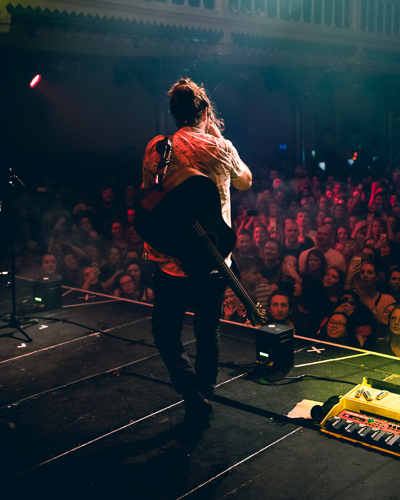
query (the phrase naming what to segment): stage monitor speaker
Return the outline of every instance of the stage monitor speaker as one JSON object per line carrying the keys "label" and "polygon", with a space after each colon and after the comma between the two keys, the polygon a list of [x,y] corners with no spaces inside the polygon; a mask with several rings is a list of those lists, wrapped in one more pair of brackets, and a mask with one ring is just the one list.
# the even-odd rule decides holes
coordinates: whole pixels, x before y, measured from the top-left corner
{"label": "stage monitor speaker", "polygon": [[49,310],[62,307],[62,293],[61,280],[53,278],[48,278],[44,277],[37,280],[33,283],[33,291],[34,303],[42,310]]}
{"label": "stage monitor speaker", "polygon": [[257,363],[262,363],[268,371],[277,371],[292,367],[294,362],[294,353],[293,328],[274,323],[263,326],[256,330],[256,347]]}

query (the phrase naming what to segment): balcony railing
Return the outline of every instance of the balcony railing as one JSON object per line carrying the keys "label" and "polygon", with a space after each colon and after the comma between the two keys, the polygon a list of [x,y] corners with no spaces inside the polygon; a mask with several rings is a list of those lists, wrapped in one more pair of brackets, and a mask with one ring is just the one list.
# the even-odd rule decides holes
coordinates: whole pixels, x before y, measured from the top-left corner
{"label": "balcony railing", "polygon": [[[59,0],[54,2],[35,0],[36,9],[31,7],[30,2],[26,1],[7,5],[8,16],[3,19],[3,31],[13,23],[29,26],[50,27],[101,32],[156,38],[193,38],[192,31],[197,30],[203,34],[201,40],[215,44],[222,40],[225,45],[232,45],[232,34],[282,40],[324,43],[335,45],[347,44],[370,50],[391,50],[394,55],[399,54],[398,37],[400,33],[400,0],[121,0],[84,0],[77,2]],[[207,33],[216,32],[214,37]],[[187,36],[185,30],[190,32]]]}
{"label": "balcony railing", "polygon": [[399,35],[400,15],[400,1],[368,0],[361,0],[360,25],[360,30],[368,32],[373,32],[390,35]]}
{"label": "balcony railing", "polygon": [[229,0],[229,11],[236,13],[241,13],[265,16],[272,18],[279,18],[283,20],[310,23],[314,24],[350,28],[351,4],[352,0]]}
{"label": "balcony railing", "polygon": [[316,25],[333,27],[386,35],[400,35],[400,0],[149,0],[144,0],[152,4],[179,5],[216,11],[223,14],[229,12],[235,14],[258,17],[258,16],[294,22],[306,23]]}

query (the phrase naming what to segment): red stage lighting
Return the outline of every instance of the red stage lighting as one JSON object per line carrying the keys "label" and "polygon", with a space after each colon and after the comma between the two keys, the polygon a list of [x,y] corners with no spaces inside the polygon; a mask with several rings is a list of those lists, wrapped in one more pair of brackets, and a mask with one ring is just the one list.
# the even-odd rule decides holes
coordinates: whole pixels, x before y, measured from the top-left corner
{"label": "red stage lighting", "polygon": [[41,79],[41,75],[39,74],[38,74],[31,80],[30,85],[30,87],[33,88],[39,83]]}

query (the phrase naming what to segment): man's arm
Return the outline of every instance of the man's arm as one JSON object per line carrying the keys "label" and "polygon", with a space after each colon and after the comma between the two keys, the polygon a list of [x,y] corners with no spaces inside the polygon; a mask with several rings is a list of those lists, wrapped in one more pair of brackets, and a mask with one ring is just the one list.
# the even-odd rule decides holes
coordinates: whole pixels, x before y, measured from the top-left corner
{"label": "man's arm", "polygon": [[252,174],[250,170],[247,165],[242,162],[242,164],[245,169],[241,176],[239,178],[232,180],[232,185],[236,188],[240,190],[246,190],[250,188],[252,184]]}
{"label": "man's arm", "polygon": [[[239,178],[232,180],[232,185],[236,188],[240,190],[246,190],[250,188],[252,184],[252,174],[250,170],[246,164],[242,160],[238,158],[241,163],[242,168],[244,168],[244,171]],[[218,138],[222,138],[223,137],[218,127],[213,123],[209,122],[207,133],[214,136]]]}

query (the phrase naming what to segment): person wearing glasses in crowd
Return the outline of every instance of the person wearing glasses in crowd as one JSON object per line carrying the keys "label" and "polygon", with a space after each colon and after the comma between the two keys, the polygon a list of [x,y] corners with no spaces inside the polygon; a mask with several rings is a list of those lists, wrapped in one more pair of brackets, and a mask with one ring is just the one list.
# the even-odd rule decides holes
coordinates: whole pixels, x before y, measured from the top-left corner
{"label": "person wearing glasses in crowd", "polygon": [[327,320],[325,324],[318,333],[318,338],[325,341],[356,347],[360,347],[359,340],[355,337],[354,332],[349,324],[349,318],[345,313],[334,312]]}
{"label": "person wearing glasses in crowd", "polygon": [[[373,315],[369,309],[361,303],[358,294],[353,290],[344,290],[334,305],[335,308],[332,314],[341,314],[346,317],[346,321],[350,326],[349,331],[346,327],[346,335],[344,335],[346,344],[355,347],[361,347],[364,349],[372,349],[375,342],[375,336],[376,326]],[[320,331],[318,335],[320,337],[329,336],[326,330],[329,317],[326,317],[321,323]]]}

